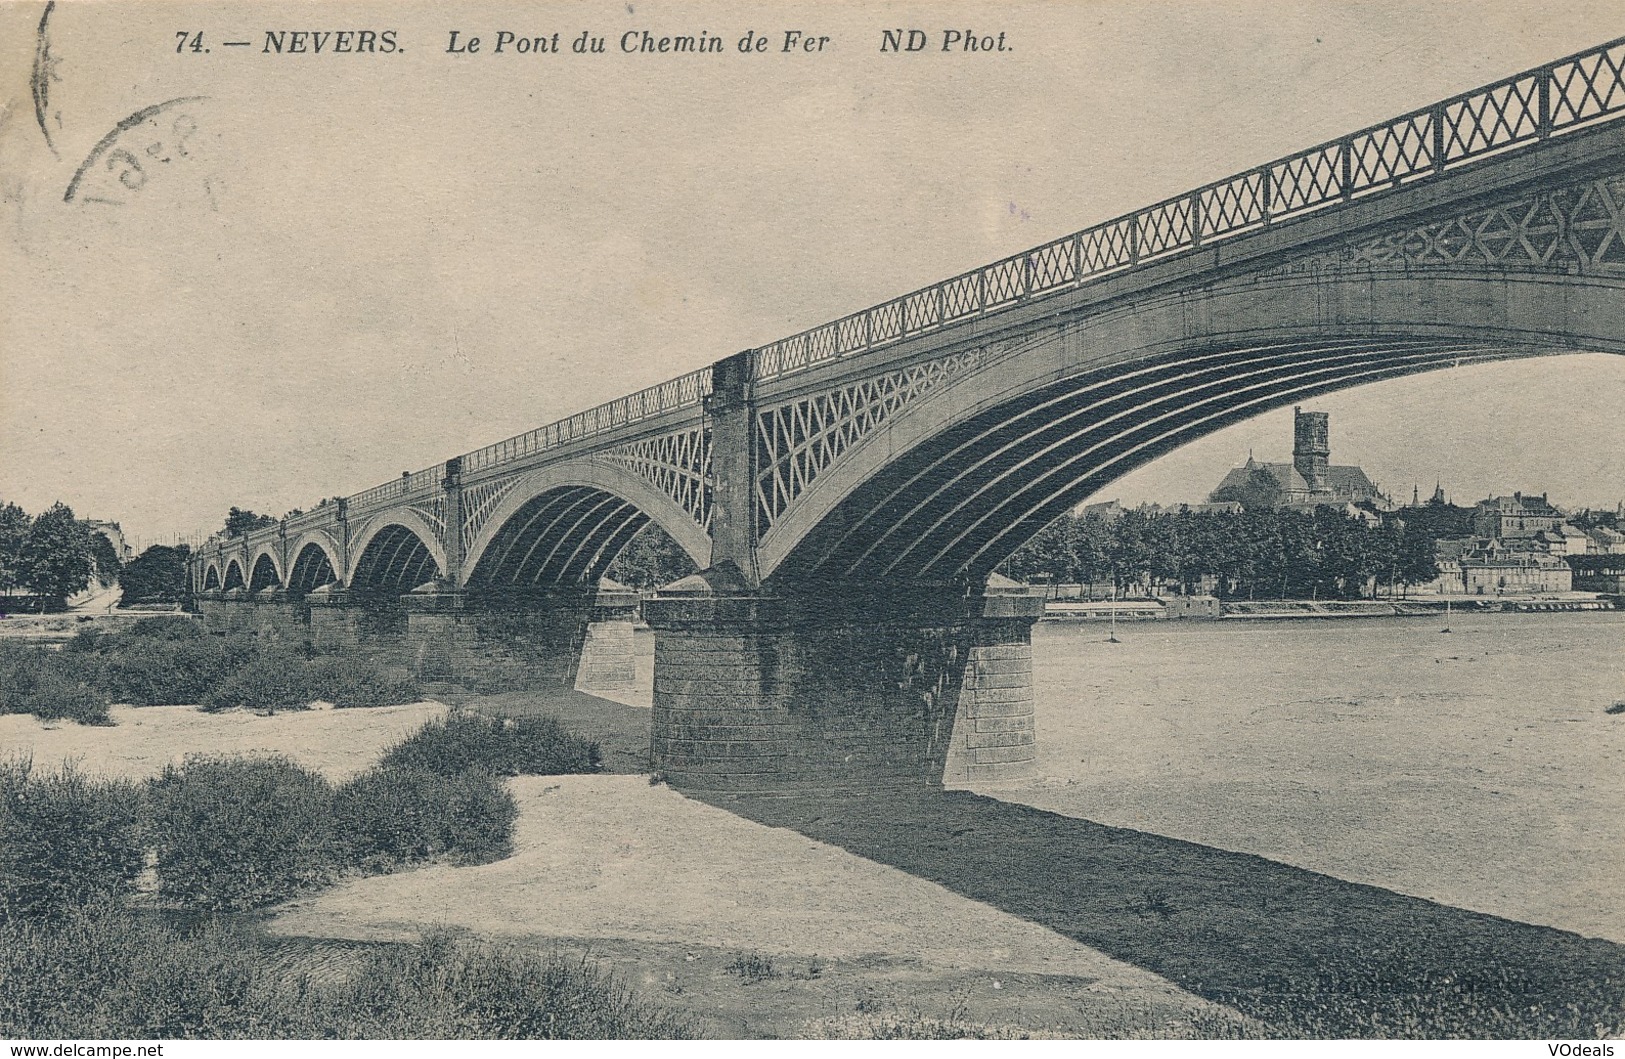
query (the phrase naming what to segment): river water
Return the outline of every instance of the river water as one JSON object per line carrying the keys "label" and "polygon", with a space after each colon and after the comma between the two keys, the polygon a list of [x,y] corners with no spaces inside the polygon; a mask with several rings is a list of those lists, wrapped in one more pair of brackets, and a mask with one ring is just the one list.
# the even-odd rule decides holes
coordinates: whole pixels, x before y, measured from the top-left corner
{"label": "river water", "polygon": [[[1259,856],[1455,906],[1625,943],[1625,715],[1604,712],[1625,698],[1625,612],[1532,614],[1453,614],[1447,635],[1440,617],[1122,623],[1113,645],[1102,622],[1042,622],[1033,633],[1039,780],[1030,785],[986,789],[991,796],[1072,816]],[[652,685],[652,634],[638,632],[638,688],[620,701],[647,707]]]}
{"label": "river water", "polygon": [[1605,707],[1625,699],[1625,613],[1454,614],[1448,635],[1437,618],[1141,623],[1119,625],[1116,645],[1101,624],[1048,622],[1034,628],[1034,662],[1040,783],[987,793],[1057,812],[1246,853],[1460,907],[1625,942],[1625,713],[1609,715]]}

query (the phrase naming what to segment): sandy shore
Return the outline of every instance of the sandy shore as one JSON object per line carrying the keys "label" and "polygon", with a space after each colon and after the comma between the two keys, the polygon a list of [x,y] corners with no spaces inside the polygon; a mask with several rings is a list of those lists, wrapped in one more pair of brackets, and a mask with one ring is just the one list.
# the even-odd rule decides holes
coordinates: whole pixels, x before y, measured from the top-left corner
{"label": "sandy shore", "polygon": [[339,782],[373,765],[387,748],[402,739],[430,718],[444,714],[446,707],[434,701],[410,705],[367,709],[290,711],[263,717],[244,710],[207,714],[193,706],[143,707],[114,706],[110,711],[113,727],[84,726],[68,721],[42,722],[30,715],[0,715],[0,756],[31,755],[36,768],[48,769],[71,760],[92,774],[138,779],[158,774],[167,763],[180,763],[187,754],[282,754]]}
{"label": "sandy shore", "polygon": [[[1037,925],[902,871],[784,828],[765,826],[634,776],[521,777],[509,782],[521,808],[513,857],[480,867],[437,866],[397,875],[359,879],[285,907],[269,925],[274,933],[366,940],[404,940],[430,925],[463,928],[485,935],[561,940],[614,958],[628,975],[684,1008],[722,1019],[716,1030],[804,1035],[862,1006],[945,1017],[959,1007],[964,1017],[1026,1032],[1069,1034],[1135,1029],[1187,1036],[1194,1017],[1222,1020],[1226,1015],[1161,978]],[[730,962],[754,953],[772,960],[773,977],[753,983],[729,972]]]}
{"label": "sandy shore", "polygon": [[[653,998],[693,1016],[705,1031],[718,1036],[845,1036],[887,1020],[970,1023],[996,1034],[1062,1036],[1194,1036],[1246,1027],[1247,1021],[1154,974],[991,905],[846,849],[692,799],[637,773],[635,728],[648,712],[575,694],[560,697],[559,711],[577,723],[595,708],[612,722],[603,734],[614,775],[518,778],[508,781],[520,807],[513,857],[476,867],[435,866],[393,875],[358,878],[274,910],[266,927],[278,936],[383,941],[410,938],[433,926],[554,945],[604,961]],[[427,703],[387,709],[205,714],[191,707],[114,708],[115,728],[42,723],[28,716],[0,716],[0,753],[29,753],[40,768],[72,759],[93,773],[140,778],[189,753],[282,753],[337,780],[368,767],[391,744],[446,707]],[[767,974],[740,973],[752,955]]]}

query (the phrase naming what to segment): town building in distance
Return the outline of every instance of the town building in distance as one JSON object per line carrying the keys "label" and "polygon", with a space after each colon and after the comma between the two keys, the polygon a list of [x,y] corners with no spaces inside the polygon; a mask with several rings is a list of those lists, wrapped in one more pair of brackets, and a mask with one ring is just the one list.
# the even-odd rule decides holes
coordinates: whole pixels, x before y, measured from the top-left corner
{"label": "town building in distance", "polygon": [[[1431,541],[1439,573],[1435,581],[1410,587],[1412,592],[1460,596],[1535,595],[1578,591],[1625,593],[1625,531],[1625,503],[1615,511],[1565,511],[1551,502],[1546,493],[1515,491],[1508,495],[1493,495],[1466,506],[1450,502],[1440,481],[1425,501],[1415,486],[1409,504],[1394,503],[1359,466],[1330,463],[1329,414],[1295,408],[1292,462],[1259,462],[1250,453],[1245,464],[1232,468],[1202,504],[1142,504],[1133,510],[1148,517],[1178,514],[1237,516],[1246,511],[1288,511],[1307,514],[1326,508],[1374,526],[1396,527]],[[1112,523],[1129,512],[1117,500],[1082,505],[1073,514]]]}

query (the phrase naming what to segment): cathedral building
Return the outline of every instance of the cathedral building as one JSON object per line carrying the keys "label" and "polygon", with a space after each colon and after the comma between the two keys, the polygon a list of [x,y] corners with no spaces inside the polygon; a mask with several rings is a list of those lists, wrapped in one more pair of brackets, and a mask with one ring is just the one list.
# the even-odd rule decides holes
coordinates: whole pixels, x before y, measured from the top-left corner
{"label": "cathedral building", "polygon": [[1322,505],[1372,505],[1385,509],[1393,506],[1359,466],[1330,464],[1329,413],[1307,412],[1294,408],[1294,455],[1291,463],[1262,463],[1249,456],[1246,464],[1232,469],[1208,498],[1212,503],[1239,502],[1248,507],[1311,508]]}

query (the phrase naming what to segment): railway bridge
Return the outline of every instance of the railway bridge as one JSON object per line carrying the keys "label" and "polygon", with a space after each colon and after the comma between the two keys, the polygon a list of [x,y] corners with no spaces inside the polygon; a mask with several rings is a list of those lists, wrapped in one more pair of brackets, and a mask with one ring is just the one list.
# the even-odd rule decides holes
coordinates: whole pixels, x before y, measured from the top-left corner
{"label": "railway bridge", "polygon": [[478,666],[480,646],[507,635],[537,646],[546,679],[570,680],[607,564],[647,521],[659,523],[702,570],[644,604],[656,637],[652,763],[680,786],[729,790],[982,780],[1023,774],[1034,762],[1029,633],[1041,601],[991,575],[1001,561],[1061,513],[1112,480],[1188,442],[1262,412],[1347,387],[1463,365],[1585,351],[1625,352],[1625,122],[1625,39],[1617,40],[1279,159],[587,411],[316,508],[266,530],[206,544],[191,560],[199,600],[217,615],[237,600],[286,611],[316,638],[339,638],[372,608],[397,606],[428,667]]}

